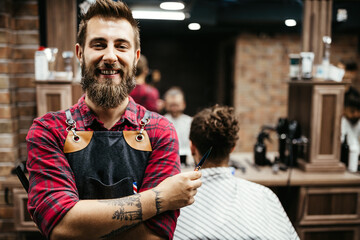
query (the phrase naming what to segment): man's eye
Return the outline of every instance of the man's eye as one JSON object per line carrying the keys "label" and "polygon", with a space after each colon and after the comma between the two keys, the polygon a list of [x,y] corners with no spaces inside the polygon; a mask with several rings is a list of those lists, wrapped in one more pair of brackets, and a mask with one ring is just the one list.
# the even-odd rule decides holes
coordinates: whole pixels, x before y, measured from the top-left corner
{"label": "man's eye", "polygon": [[128,45],[126,44],[120,44],[116,46],[116,48],[123,49],[127,49],[128,47]]}
{"label": "man's eye", "polygon": [[103,44],[99,43],[95,43],[91,46],[94,48],[103,48],[106,46]]}

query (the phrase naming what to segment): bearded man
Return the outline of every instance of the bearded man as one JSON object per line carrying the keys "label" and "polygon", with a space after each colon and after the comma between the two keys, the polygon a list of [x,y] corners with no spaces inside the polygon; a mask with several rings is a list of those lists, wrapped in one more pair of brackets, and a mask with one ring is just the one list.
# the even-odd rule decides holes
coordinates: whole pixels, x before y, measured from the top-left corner
{"label": "bearded man", "polygon": [[130,10],[124,3],[107,0],[97,0],[84,15],[80,24],[76,48],[76,54],[82,66],[82,86],[85,93],[74,106],[64,111],[52,112],[34,120],[27,136],[28,157],[27,166],[29,177],[28,209],[34,221],[46,238],[57,239],[97,239],[101,238],[142,239],[172,239],[179,213],[179,208],[193,203],[196,190],[201,184],[199,172],[180,173],[177,136],[174,127],[167,119],[136,104],[129,95],[135,85],[134,74],[136,65],[140,55],[140,42],[138,26]]}
{"label": "bearded man", "polygon": [[[360,92],[350,85],[345,93],[344,100],[344,104],[343,115],[341,119],[341,140],[342,142],[346,141],[349,147],[350,152],[360,153],[360,141],[359,143],[360,135]],[[350,171],[357,171],[358,167],[357,159],[356,157],[355,165],[351,164],[354,168],[349,168]],[[344,159],[347,166],[349,165],[349,159]]]}

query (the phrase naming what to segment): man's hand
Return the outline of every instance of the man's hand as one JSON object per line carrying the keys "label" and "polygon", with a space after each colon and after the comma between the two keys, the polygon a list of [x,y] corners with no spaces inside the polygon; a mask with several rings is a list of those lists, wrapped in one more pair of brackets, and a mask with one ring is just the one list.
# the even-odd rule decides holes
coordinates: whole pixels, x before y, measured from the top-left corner
{"label": "man's hand", "polygon": [[202,183],[200,179],[202,172],[192,171],[178,174],[173,176],[166,179],[153,189],[152,190],[156,195],[156,204],[157,214],[169,210],[173,210],[181,208],[191,204],[195,201],[194,197],[197,192],[197,188],[201,186]]}

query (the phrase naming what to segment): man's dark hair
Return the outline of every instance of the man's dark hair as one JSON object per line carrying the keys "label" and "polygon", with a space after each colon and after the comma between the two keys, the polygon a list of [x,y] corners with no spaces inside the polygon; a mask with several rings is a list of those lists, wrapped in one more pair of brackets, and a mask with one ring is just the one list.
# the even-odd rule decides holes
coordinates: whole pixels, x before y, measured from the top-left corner
{"label": "man's dark hair", "polygon": [[344,103],[345,107],[350,107],[354,108],[358,110],[360,110],[360,93],[353,87],[349,87],[345,94]]}
{"label": "man's dark hair", "polygon": [[148,62],[146,57],[145,56],[141,54],[136,66],[136,71],[135,75],[136,77],[140,75],[147,70],[149,70],[148,67]]}
{"label": "man's dark hair", "polygon": [[190,139],[202,156],[212,145],[213,149],[208,159],[214,163],[219,163],[225,159],[234,147],[238,139],[239,124],[234,112],[234,108],[230,107],[216,105],[210,108],[206,108],[195,115],[192,122],[190,132]]}
{"label": "man's dark hair", "polygon": [[342,59],[341,58],[340,63],[341,63],[345,66],[345,70],[348,71],[356,71],[357,69],[357,65],[356,61],[352,60],[348,60],[346,61]]}
{"label": "man's dark hair", "polygon": [[133,17],[131,11],[127,5],[121,1],[115,2],[111,0],[96,0],[96,2],[91,5],[86,13],[83,13],[81,17],[81,21],[79,25],[79,30],[77,36],[77,42],[83,49],[85,45],[86,36],[87,32],[87,24],[90,19],[94,17],[99,17],[107,19],[110,18],[120,19],[124,19],[128,21],[131,25],[134,31],[135,40],[134,38],[135,46],[135,50],[140,49],[140,37],[138,23]]}

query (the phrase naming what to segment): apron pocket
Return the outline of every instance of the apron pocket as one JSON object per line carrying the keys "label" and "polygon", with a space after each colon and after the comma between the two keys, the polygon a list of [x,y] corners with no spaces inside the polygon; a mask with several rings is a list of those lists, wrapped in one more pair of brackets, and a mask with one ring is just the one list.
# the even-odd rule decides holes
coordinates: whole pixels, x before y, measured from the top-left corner
{"label": "apron pocket", "polygon": [[133,178],[129,177],[124,178],[116,183],[111,185],[107,185],[94,178],[89,177],[87,180],[88,182],[87,186],[88,190],[85,192],[88,192],[87,196],[84,195],[84,199],[105,199],[118,198],[126,196],[133,195]]}

